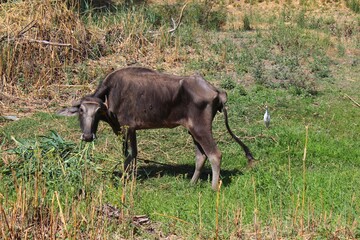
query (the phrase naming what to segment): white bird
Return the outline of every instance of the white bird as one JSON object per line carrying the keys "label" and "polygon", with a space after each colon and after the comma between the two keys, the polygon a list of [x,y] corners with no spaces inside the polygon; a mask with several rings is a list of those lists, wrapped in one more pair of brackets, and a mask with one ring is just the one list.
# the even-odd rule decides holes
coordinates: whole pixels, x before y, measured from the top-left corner
{"label": "white bird", "polygon": [[268,128],[270,124],[270,114],[268,110],[268,106],[266,106],[266,110],[264,116],[264,122],[266,127]]}

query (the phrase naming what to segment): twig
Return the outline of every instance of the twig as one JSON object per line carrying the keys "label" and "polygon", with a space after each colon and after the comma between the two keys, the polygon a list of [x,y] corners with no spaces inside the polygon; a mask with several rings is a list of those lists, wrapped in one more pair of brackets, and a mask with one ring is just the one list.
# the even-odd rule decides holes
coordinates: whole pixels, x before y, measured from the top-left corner
{"label": "twig", "polygon": [[[33,20],[29,23],[16,34],[16,38],[22,37],[25,33],[31,29],[37,22],[34,20]],[[15,38],[10,38],[10,35],[12,34],[7,34],[9,35],[4,35],[0,37],[0,42],[4,41],[6,39],[12,40]]]}
{"label": "twig", "polygon": [[168,167],[175,167],[172,165],[163,163],[151,160],[140,158],[136,158],[137,161],[141,161],[147,164],[152,163]]}
{"label": "twig", "polygon": [[55,84],[51,85],[54,86],[62,88],[77,88],[90,87],[87,85],[77,85],[61,84]]}
{"label": "twig", "polygon": [[[10,38],[6,39],[9,41],[24,40],[25,40],[31,43],[38,43],[46,45],[56,46],[63,47],[70,47],[72,50],[80,53],[80,50],[76,49],[77,48],[72,47],[72,44],[66,43],[52,42],[45,40],[30,39],[21,37],[16,37],[18,38]],[[2,39],[3,40],[1,37],[0,41],[0,43]]]}
{"label": "twig", "polygon": [[52,42],[45,40],[44,40],[28,39],[29,42],[33,42],[40,43],[47,45],[60,46],[70,47],[72,46],[71,44],[63,43]]}
{"label": "twig", "polygon": [[0,91],[0,99],[4,98],[12,100],[17,100],[20,98],[12,96],[5,93],[1,93]]}
{"label": "twig", "polygon": [[56,46],[65,47],[70,47],[71,49],[75,51],[80,52],[79,50],[72,47],[72,44],[64,43],[52,42],[45,40],[28,39],[29,42],[34,42],[43,44],[48,45]]}
{"label": "twig", "polygon": [[34,20],[33,20],[28,24],[23,28],[23,29],[18,32],[17,37],[21,37],[21,36],[32,28],[37,22]]}
{"label": "twig", "polygon": [[345,94],[345,96],[351,100],[356,106],[360,107],[360,104],[355,101],[354,99],[349,96],[350,95]]}
{"label": "twig", "polygon": [[[186,2],[182,8],[180,14],[179,18],[176,24],[175,20],[172,17],[171,19],[173,27],[172,29],[168,30],[168,33],[172,33],[176,31],[178,28],[181,22],[183,17],[183,13],[186,6],[187,6],[188,2]],[[158,35],[159,33],[159,31],[149,31],[149,33],[151,33],[155,35]]]}
{"label": "twig", "polygon": [[10,35],[4,35],[0,37],[0,42],[4,41],[6,38],[8,41],[25,40],[26,40],[31,43],[32,42],[40,43],[42,44],[56,46],[65,47],[69,47],[73,50],[80,53],[80,51],[72,46],[72,44],[66,43],[51,42],[46,40],[42,40],[32,39],[23,38],[23,35],[32,28],[33,28],[37,21],[33,20],[29,23],[16,34],[16,37],[10,37]]}
{"label": "twig", "polygon": [[182,8],[181,11],[180,16],[178,20],[177,24],[175,24],[175,20],[172,18],[173,25],[174,25],[173,29],[171,29],[167,32],[172,33],[175,31],[176,31],[180,24],[183,17],[183,13],[186,6],[187,6],[188,2],[186,2]]}

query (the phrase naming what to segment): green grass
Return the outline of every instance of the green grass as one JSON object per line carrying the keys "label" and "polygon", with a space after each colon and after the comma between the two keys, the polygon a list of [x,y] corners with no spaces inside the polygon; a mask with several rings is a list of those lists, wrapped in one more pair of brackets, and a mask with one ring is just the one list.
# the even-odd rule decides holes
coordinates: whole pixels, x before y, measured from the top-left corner
{"label": "green grass", "polygon": [[346,0],[346,6],[350,8],[353,11],[357,13],[359,13],[360,11],[360,2],[357,0]]}
{"label": "green grass", "polygon": [[[220,195],[219,212],[219,237],[224,238],[234,237],[240,229],[245,237],[256,232],[255,224],[266,233],[265,228],[277,226],[277,235],[292,239],[301,235],[300,230],[313,228],[313,234],[321,238],[327,238],[339,228],[348,225],[353,234],[359,234],[358,218],[360,207],[358,200],[360,179],[360,152],[358,148],[360,125],[356,122],[359,110],[340,94],[324,95],[316,98],[307,96],[289,95],[285,89],[254,89],[244,96],[231,89],[229,93],[230,122],[233,129],[247,143],[259,162],[254,169],[246,169],[246,161],[240,148],[226,133],[221,114],[215,119],[214,134],[223,153],[222,176],[223,183]],[[120,143],[107,127],[101,126],[95,146],[64,140],[80,133],[73,118],[61,118],[46,114],[36,114],[37,126],[32,119],[20,120],[4,127],[3,131],[7,136],[20,134],[26,126],[29,134],[16,142],[6,137],[5,146],[16,146],[15,151],[19,156],[12,166],[1,163],[2,177],[0,192],[9,198],[1,204],[6,207],[17,200],[15,180],[24,183],[30,194],[34,194],[37,179],[41,180],[42,190],[47,192],[41,199],[43,206],[49,206],[55,190],[61,197],[66,209],[74,201],[80,214],[86,214],[86,209],[94,207],[91,198],[98,198],[98,192],[102,191],[101,203],[108,203],[127,211],[130,216],[145,214],[155,223],[161,223],[160,229],[167,235],[174,234],[188,238],[214,238],[216,234],[216,194],[210,188],[210,167],[208,163],[200,183],[194,186],[188,185],[194,165],[194,156],[191,137],[182,129],[139,131],[139,157],[168,165],[164,166],[154,163],[147,164],[139,160],[136,180],[129,180],[123,189],[122,178],[112,172],[113,167],[120,172],[122,159]],[[261,120],[265,101],[270,106],[272,118],[271,128],[265,129]],[[43,137],[33,137],[33,133],[46,126],[50,118],[53,123],[52,130],[64,133],[60,135],[49,132]],[[303,158],[305,139],[305,128],[308,124],[309,128],[307,151],[304,168]],[[132,227],[122,224],[124,228],[119,235],[130,237]],[[60,165],[69,162],[69,156],[73,164],[63,171]],[[69,153],[67,157],[62,156],[62,144]],[[145,230],[139,230],[138,236],[150,234]],[[64,131],[68,126],[77,133]],[[30,158],[22,153],[34,152]],[[16,171],[16,176],[11,175],[11,171]],[[121,196],[126,192],[125,201]]]}
{"label": "green grass", "polygon": [[[227,134],[222,113],[214,118],[213,133],[223,154],[221,175],[222,185],[219,194],[211,190],[211,164],[206,163],[200,182],[194,186],[189,183],[194,167],[194,146],[190,135],[183,128],[138,131],[139,157],[136,174],[122,175],[122,143],[105,123],[100,124],[97,141],[89,144],[79,142],[80,129],[76,118],[60,117],[48,112],[39,112],[15,122],[1,122],[0,139],[0,236],[5,239],[50,237],[74,239],[103,237],[110,239],[119,238],[134,239],[176,237],[183,239],[252,239],[299,239],[303,238],[324,239],[360,239],[360,189],[359,108],[345,94],[359,102],[358,60],[356,54],[348,55],[354,47],[351,41],[341,41],[326,30],[327,20],[309,18],[304,9],[296,13],[284,11],[280,18],[271,16],[271,24],[267,30],[255,27],[258,20],[268,24],[270,20],[265,17],[261,19],[251,18],[251,31],[230,31],[218,32],[223,13],[194,4],[190,6],[183,23],[175,34],[151,38],[149,27],[168,29],[168,20],[182,5],[158,6],[148,9],[115,9],[113,13],[87,11],[82,20],[89,26],[114,29],[106,35],[112,47],[120,46],[114,40],[123,37],[130,42],[148,38],[146,54],[152,49],[158,54],[152,64],[171,73],[161,62],[178,47],[179,62],[170,62],[171,66],[181,66],[176,71],[191,74],[197,70],[214,84],[227,90],[230,127],[250,148],[258,162],[252,170],[246,167],[247,161],[240,147]],[[78,72],[69,72],[71,78],[78,77],[83,84],[102,70],[81,63]],[[266,104],[270,107],[271,119],[270,129],[266,129],[262,120]],[[202,11],[210,11],[208,17],[214,20],[213,25],[206,26],[198,19]],[[130,60],[138,51],[139,44],[123,52]],[[138,225],[133,217],[143,215],[152,222]],[[132,23],[132,28],[123,33],[119,27]],[[114,210],[106,213],[105,206],[113,206]],[[189,19],[189,12],[196,16],[195,20]]]}

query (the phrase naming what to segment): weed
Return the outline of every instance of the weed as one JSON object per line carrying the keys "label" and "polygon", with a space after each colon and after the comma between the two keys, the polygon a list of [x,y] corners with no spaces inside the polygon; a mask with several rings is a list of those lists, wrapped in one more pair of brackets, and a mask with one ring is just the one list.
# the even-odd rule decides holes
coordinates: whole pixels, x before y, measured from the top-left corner
{"label": "weed", "polygon": [[313,60],[310,64],[311,70],[317,77],[322,78],[327,78],[331,76],[331,75],[330,71],[328,67],[329,63],[329,59],[325,57],[317,56],[319,55],[314,55],[314,59]]}
{"label": "weed", "polygon": [[234,89],[236,87],[236,83],[230,78],[224,78],[222,79],[220,84],[221,88],[228,90]]}
{"label": "weed", "polygon": [[246,49],[243,49],[237,54],[236,59],[235,66],[236,72],[240,74],[249,72],[252,65],[254,61],[254,57],[252,53],[251,53],[249,49],[245,48]]}
{"label": "weed", "polygon": [[337,46],[338,55],[339,57],[343,57],[345,54],[346,50],[343,44],[339,43]]}
{"label": "weed", "polygon": [[267,82],[266,79],[265,75],[264,74],[264,69],[262,64],[260,63],[256,65],[253,72],[254,80],[255,78],[256,83],[261,84],[265,84]]}
{"label": "weed", "polygon": [[248,31],[252,29],[251,26],[250,22],[250,18],[249,15],[245,14],[243,18],[243,29],[246,31]]}
{"label": "weed", "polygon": [[297,26],[301,28],[304,28],[306,25],[305,11],[303,8],[299,13],[296,19]]}
{"label": "weed", "polygon": [[[5,202],[0,199],[1,208],[4,203],[8,206],[14,200],[14,205],[10,206],[17,211],[13,212],[4,211],[1,218],[18,219],[7,226],[14,230],[9,231],[11,237],[24,231],[16,227],[22,222],[25,226],[34,225],[33,229],[29,232],[30,236],[36,238],[48,232],[48,234],[66,236],[73,235],[78,237],[88,235],[101,234],[95,231],[84,231],[94,224],[105,232],[104,226],[109,224],[106,216],[101,216],[102,212],[96,208],[100,209],[102,199],[102,182],[94,180],[100,177],[105,180],[107,176],[101,174],[102,168],[94,162],[90,144],[77,146],[73,143],[65,140],[52,130],[48,136],[42,136],[35,140],[19,140],[12,138],[17,146],[7,151],[8,154],[13,154],[17,156],[16,160],[8,162],[1,162],[0,169],[2,176],[1,192],[7,191],[12,194],[8,195],[9,199]],[[77,222],[78,215],[84,208],[88,210],[87,214],[92,218],[96,215],[106,221],[93,220],[85,225],[83,221]],[[26,203],[27,208],[17,205],[18,201]],[[0,225],[3,231],[4,226]]]}
{"label": "weed", "polygon": [[248,94],[246,90],[242,85],[238,84],[237,86],[236,84],[235,91],[236,93],[241,96],[246,96]]}

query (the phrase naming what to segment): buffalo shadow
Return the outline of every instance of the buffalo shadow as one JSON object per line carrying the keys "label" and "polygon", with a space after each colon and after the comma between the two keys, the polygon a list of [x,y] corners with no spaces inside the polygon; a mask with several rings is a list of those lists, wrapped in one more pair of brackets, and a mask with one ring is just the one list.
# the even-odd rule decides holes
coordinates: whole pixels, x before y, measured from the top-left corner
{"label": "buffalo shadow", "polygon": [[[151,160],[137,159],[137,166],[136,179],[140,181],[145,181],[151,178],[156,178],[166,176],[185,176],[190,181],[194,173],[195,168],[195,164],[167,164],[154,161]],[[223,186],[228,186],[231,182],[231,178],[234,176],[239,176],[244,174],[241,170],[237,169],[221,169],[220,176]],[[205,165],[203,168],[199,179],[206,181],[212,178],[212,174],[211,167]],[[120,171],[116,170],[113,172],[114,176],[120,177],[124,174]]]}

